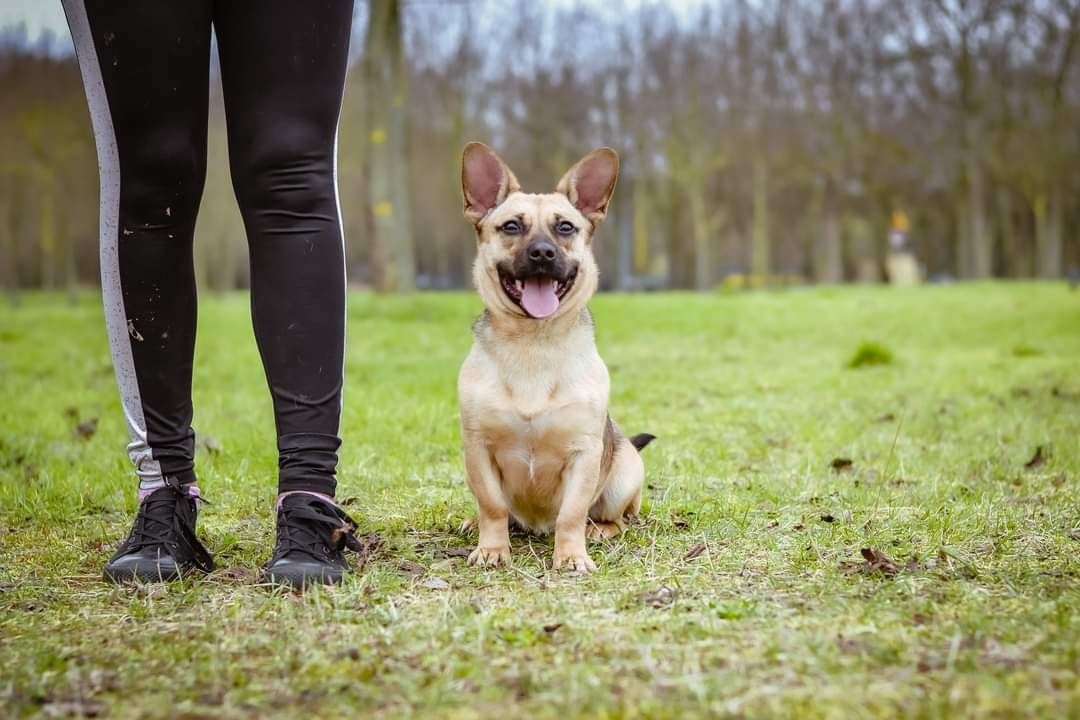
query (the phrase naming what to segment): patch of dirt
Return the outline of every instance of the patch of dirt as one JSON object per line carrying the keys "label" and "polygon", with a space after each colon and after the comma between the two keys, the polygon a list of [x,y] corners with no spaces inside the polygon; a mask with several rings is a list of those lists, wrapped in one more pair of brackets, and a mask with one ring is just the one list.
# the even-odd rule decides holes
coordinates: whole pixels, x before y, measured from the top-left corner
{"label": "patch of dirt", "polygon": [[442,591],[446,591],[451,589],[450,584],[443,578],[435,576],[431,576],[420,582],[420,586],[431,590]]}
{"label": "patch of dirt", "polygon": [[638,601],[642,604],[655,609],[664,609],[670,607],[674,602],[678,595],[678,591],[670,586],[665,585],[653,590],[641,592],[637,596]]}
{"label": "patch of dirt", "polygon": [[65,686],[58,689],[44,698],[41,708],[41,716],[48,718],[75,717],[92,718],[105,716],[107,710],[106,706],[95,698],[100,693],[116,689],[118,685],[115,676],[112,672],[101,669],[86,671],[79,667],[72,667],[65,675]]}
{"label": "patch of dirt", "polygon": [[397,563],[396,568],[400,573],[407,575],[422,575],[427,571],[425,566],[415,562],[404,560]]}
{"label": "patch of dirt", "polygon": [[437,547],[433,548],[432,553],[433,557],[437,559],[458,558],[467,558],[471,553],[471,548],[464,546],[457,546],[455,547]]}
{"label": "patch of dirt", "polygon": [[213,573],[215,577],[230,583],[241,585],[248,585],[257,583],[259,579],[259,574],[255,569],[243,566],[230,566],[218,570]]}

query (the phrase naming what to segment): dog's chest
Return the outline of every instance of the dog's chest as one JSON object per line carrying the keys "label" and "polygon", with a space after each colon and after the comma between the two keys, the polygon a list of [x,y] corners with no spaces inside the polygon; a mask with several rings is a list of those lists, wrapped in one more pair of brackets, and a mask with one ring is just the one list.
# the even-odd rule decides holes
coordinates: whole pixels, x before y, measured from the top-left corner
{"label": "dog's chest", "polygon": [[562,470],[592,430],[602,428],[604,410],[597,389],[564,377],[547,377],[534,375],[519,382],[504,382],[485,393],[487,401],[478,416],[483,434],[501,472],[505,487],[511,493],[538,494],[552,499],[556,498]]}
{"label": "dog's chest", "polygon": [[598,422],[590,402],[584,398],[568,399],[555,391],[552,398],[514,397],[508,394],[491,408],[485,430],[494,461],[500,472],[503,491],[514,515],[520,523],[538,532],[549,532],[560,507],[564,490],[563,471],[579,447],[584,431]]}

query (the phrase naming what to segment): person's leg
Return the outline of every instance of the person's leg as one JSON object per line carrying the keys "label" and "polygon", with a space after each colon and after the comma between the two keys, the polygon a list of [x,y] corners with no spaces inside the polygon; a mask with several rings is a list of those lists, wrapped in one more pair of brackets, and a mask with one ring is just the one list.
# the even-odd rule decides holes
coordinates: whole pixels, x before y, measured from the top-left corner
{"label": "person's leg", "polygon": [[132,439],[129,450],[144,491],[162,487],[164,476],[177,477],[183,484],[194,482],[191,383],[196,317],[192,238],[205,175],[210,27],[210,1],[178,0],[148,3],[140,0],[64,0],[91,110],[101,174],[100,241],[102,292],[114,367]]}
{"label": "person's leg", "polygon": [[315,582],[337,582],[348,568],[341,550],[360,547],[352,534],[356,524],[333,502],[342,396],[345,325],[344,249],[336,178],[336,137],[351,35],[352,0],[297,2],[293,0],[233,0],[216,6],[214,21],[219,42],[233,184],[247,231],[251,254],[253,323],[274,405],[279,451],[279,494],[276,545],[266,569],[269,581],[303,586]]}
{"label": "person's leg", "polygon": [[233,184],[247,231],[251,256],[252,310],[255,332],[273,400],[279,447],[279,492],[304,491],[334,495],[343,377],[345,318],[344,250],[336,178],[336,136],[351,36],[352,0],[300,2],[293,0],[231,0],[215,6],[214,23],[219,45]]}
{"label": "person's leg", "polygon": [[[126,562],[123,572],[144,578],[171,576],[190,554],[194,520],[194,488],[191,378],[196,316],[192,237],[205,174],[210,22],[210,0],[172,0],[149,3],[138,0],[63,0],[85,85],[97,147],[100,175],[100,256],[104,310],[114,367],[131,439],[128,449],[140,482],[142,503],[134,532],[107,568],[106,575]],[[180,530],[166,531],[168,525],[192,529],[190,537]],[[186,549],[176,550],[177,532]],[[156,559],[173,554],[167,562]]]}

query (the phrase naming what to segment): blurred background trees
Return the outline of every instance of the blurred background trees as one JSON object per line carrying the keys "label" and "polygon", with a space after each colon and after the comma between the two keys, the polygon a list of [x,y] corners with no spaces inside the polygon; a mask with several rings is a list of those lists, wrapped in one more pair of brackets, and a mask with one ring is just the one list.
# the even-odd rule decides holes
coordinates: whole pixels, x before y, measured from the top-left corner
{"label": "blurred background trees", "polygon": [[[341,120],[339,174],[351,281],[389,291],[467,286],[474,240],[461,214],[458,162],[465,141],[481,138],[501,151],[528,190],[548,190],[577,156],[598,145],[613,145],[623,157],[623,179],[597,247],[606,288],[669,287],[709,289],[734,274],[825,282],[880,280],[890,224],[898,212],[911,218],[911,242],[929,277],[1060,277],[1080,266],[1080,0],[711,0],[658,2],[481,0],[375,0],[357,3],[353,58]],[[94,149],[77,68],[66,38],[31,39],[10,28],[0,39],[0,278],[9,293],[20,287],[70,288],[97,282],[97,191]],[[215,290],[247,285],[246,244],[229,186],[220,87],[211,79],[210,170],[195,244],[200,285]]]}

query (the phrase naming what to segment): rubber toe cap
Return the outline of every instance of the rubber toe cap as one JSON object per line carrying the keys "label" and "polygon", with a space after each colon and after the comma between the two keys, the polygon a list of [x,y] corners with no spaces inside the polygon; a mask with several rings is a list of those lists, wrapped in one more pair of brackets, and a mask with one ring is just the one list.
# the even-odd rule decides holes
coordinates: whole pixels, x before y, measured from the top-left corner
{"label": "rubber toe cap", "polygon": [[285,557],[276,561],[266,568],[265,577],[271,583],[281,585],[288,585],[298,588],[321,584],[336,584],[342,581],[344,574],[344,570],[331,564],[307,558],[289,558]]}
{"label": "rubber toe cap", "polygon": [[181,570],[174,558],[168,555],[160,555],[156,552],[148,553],[132,553],[113,559],[106,564],[104,571],[104,578],[108,581],[117,583],[134,581],[143,582],[168,582],[181,577]]}

